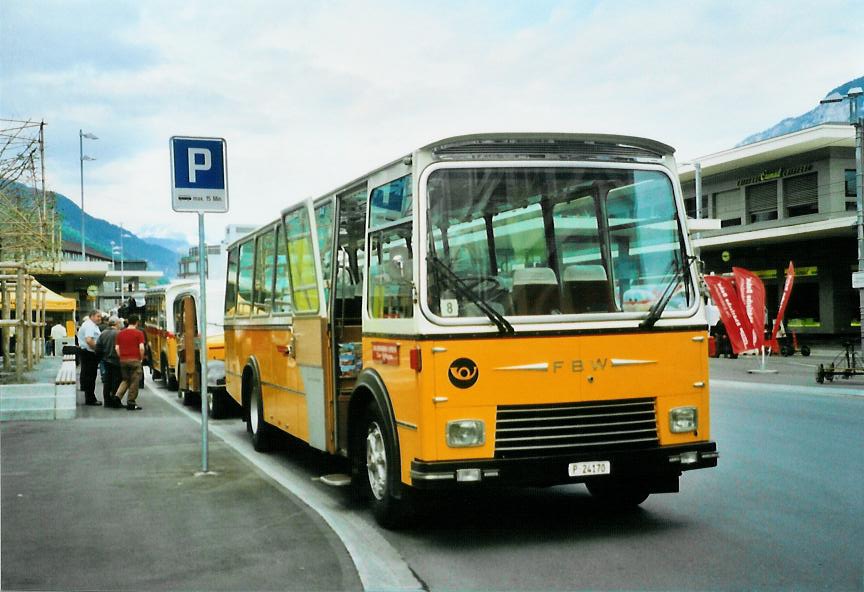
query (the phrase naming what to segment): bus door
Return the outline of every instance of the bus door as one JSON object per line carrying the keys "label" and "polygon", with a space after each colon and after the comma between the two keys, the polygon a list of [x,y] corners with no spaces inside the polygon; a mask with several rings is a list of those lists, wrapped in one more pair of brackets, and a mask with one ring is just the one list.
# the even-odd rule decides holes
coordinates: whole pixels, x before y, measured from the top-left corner
{"label": "bus door", "polygon": [[337,232],[324,243],[321,229],[325,219],[333,220],[332,202],[321,204],[316,208],[319,236],[330,332],[327,367],[329,371],[332,397],[331,401],[334,418],[336,452],[347,452],[347,425],[350,396],[362,366],[362,275],[365,216],[367,196],[367,188],[364,184],[336,196]]}
{"label": "bus door", "polygon": [[306,204],[286,214],[283,223],[287,252],[293,315],[289,341],[283,344],[290,365],[289,378],[297,381],[292,400],[297,429],[290,431],[317,449],[327,451],[331,446],[327,426],[328,418],[326,396],[324,362],[326,346],[326,320],[321,312],[318,269],[315,258],[315,245],[310,210]]}
{"label": "bus door", "polygon": [[179,388],[180,392],[200,392],[200,383],[198,375],[198,350],[196,346],[197,330],[197,319],[196,302],[191,294],[178,297],[175,301],[175,324],[178,353],[178,368],[177,368]]}

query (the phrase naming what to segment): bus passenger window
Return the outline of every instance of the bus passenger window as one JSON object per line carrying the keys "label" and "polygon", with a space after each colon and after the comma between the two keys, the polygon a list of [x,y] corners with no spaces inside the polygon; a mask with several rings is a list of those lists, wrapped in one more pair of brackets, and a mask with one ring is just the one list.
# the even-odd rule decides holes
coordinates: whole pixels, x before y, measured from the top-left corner
{"label": "bus passenger window", "polygon": [[375,232],[371,236],[371,249],[369,273],[369,291],[370,315],[376,318],[409,318],[413,316],[413,262],[409,245],[406,237],[410,237],[410,225]]}
{"label": "bus passenger window", "polygon": [[276,262],[273,309],[274,314],[293,312],[293,308],[290,290],[288,262],[285,247],[284,228],[281,223],[277,228],[276,243]]}
{"label": "bus passenger window", "polygon": [[270,311],[272,298],[272,288],[275,268],[274,263],[274,233],[270,231],[258,237],[256,243],[257,254],[256,259],[254,290],[254,302],[253,315],[268,315]]}
{"label": "bus passenger window", "polygon": [[330,280],[332,271],[332,255],[333,203],[329,201],[316,207],[315,212],[318,243],[322,273],[324,280],[324,288],[325,300],[329,301]]}
{"label": "bus passenger window", "polygon": [[239,252],[235,246],[228,255],[224,310],[226,316],[234,316],[236,311],[237,297],[237,282],[238,260]]}
{"label": "bus passenger window", "polygon": [[296,312],[315,312],[319,310],[318,288],[312,238],[307,210],[304,206],[285,216],[284,222],[285,225],[290,276],[290,282],[294,305]]}
{"label": "bus passenger window", "polygon": [[238,294],[236,310],[236,316],[247,316],[251,313],[252,301],[254,258],[254,242],[250,240],[244,243],[240,247],[240,255],[238,279]]}

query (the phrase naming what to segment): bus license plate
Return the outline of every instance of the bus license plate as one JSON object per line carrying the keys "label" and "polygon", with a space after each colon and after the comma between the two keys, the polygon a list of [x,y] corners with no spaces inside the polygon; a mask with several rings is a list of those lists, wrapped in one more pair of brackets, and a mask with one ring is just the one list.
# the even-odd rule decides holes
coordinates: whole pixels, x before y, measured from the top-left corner
{"label": "bus license plate", "polygon": [[570,463],[568,466],[568,473],[570,477],[601,475],[611,474],[611,463],[608,461],[592,461],[590,462],[584,462]]}

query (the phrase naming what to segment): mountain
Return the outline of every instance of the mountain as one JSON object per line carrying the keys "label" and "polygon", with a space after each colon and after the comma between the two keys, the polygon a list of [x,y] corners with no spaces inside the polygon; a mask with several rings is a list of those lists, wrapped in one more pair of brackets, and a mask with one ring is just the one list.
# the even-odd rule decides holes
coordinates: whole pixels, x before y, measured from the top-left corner
{"label": "mountain", "polygon": [[[177,274],[180,254],[160,245],[138,237],[126,229],[123,244],[126,260],[147,260],[149,269],[161,270],[166,278],[172,278]],[[86,247],[103,253],[106,257],[110,257],[112,248],[111,241],[120,244],[121,227],[85,213]],[[80,243],[81,208],[64,195],[55,192],[57,213],[62,221],[62,239]]]}
{"label": "mountain", "polygon": [[[808,128],[825,123],[849,123],[849,106],[848,101],[838,103],[820,104],[813,109],[801,115],[784,119],[773,126],[761,132],[746,137],[743,141],[735,146],[738,147]],[[864,87],[864,77],[859,77],[843,84],[825,94],[825,98],[836,92],[844,97],[850,89],[856,87]]]}
{"label": "mountain", "polygon": [[191,246],[192,246],[186,238],[179,235],[175,237],[153,236],[148,234],[140,236],[141,240],[151,244],[160,246],[174,253],[178,253],[181,257],[187,255]]}

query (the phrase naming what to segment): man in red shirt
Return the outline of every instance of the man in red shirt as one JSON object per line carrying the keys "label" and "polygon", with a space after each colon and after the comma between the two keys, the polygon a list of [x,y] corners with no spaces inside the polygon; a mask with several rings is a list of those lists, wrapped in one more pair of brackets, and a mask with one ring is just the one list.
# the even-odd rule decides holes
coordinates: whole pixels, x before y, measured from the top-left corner
{"label": "man in red shirt", "polygon": [[136,328],[139,321],[138,315],[131,314],[128,319],[128,326],[117,334],[115,348],[119,358],[122,381],[116,393],[117,399],[121,401],[128,390],[126,408],[131,411],[143,409],[136,404],[139,386],[139,381],[142,374],[142,363],[145,349],[143,333]]}

